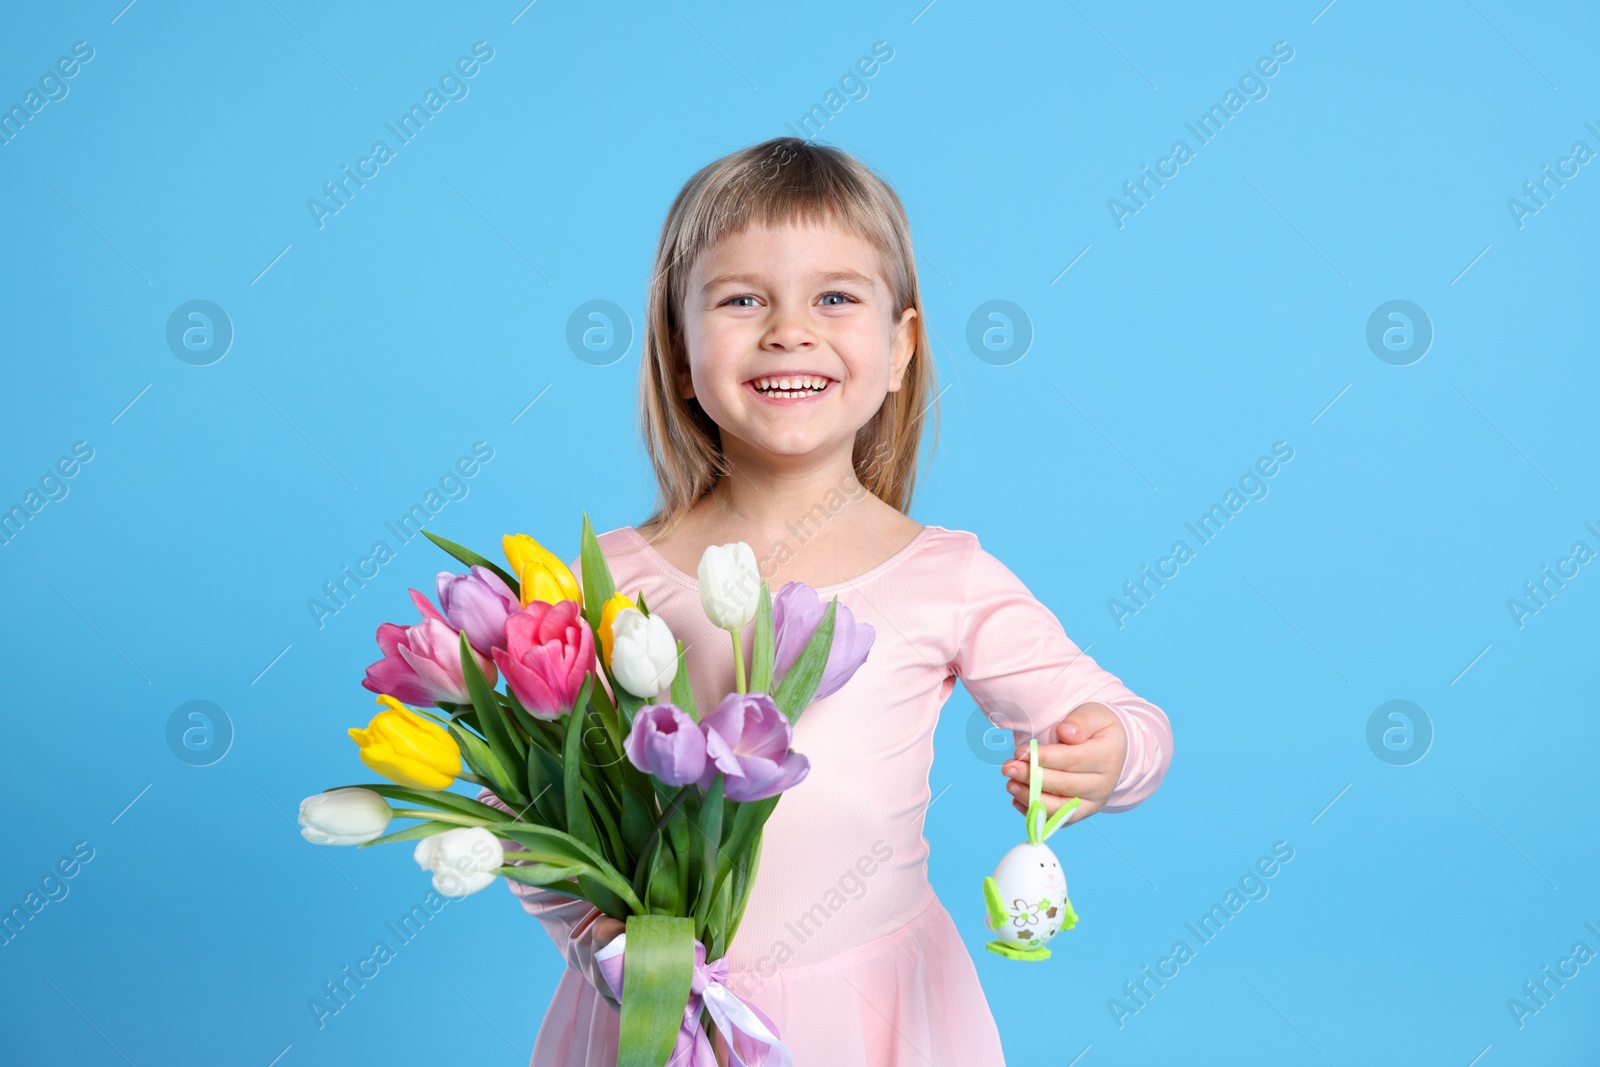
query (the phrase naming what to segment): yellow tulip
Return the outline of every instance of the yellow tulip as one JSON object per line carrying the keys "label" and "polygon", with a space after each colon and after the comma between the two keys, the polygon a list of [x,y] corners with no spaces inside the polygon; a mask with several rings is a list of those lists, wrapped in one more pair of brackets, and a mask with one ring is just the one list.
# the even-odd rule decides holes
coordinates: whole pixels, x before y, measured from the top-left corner
{"label": "yellow tulip", "polygon": [[502,548],[509,563],[520,584],[520,602],[523,607],[534,601],[556,603],[562,600],[572,600],[582,604],[582,594],[577,580],[564,562],[526,534],[504,535]]}
{"label": "yellow tulip", "polygon": [[617,592],[602,605],[598,635],[602,648],[605,667],[611,667],[613,642],[612,624],[619,611],[624,608],[637,608],[636,603],[621,592]]}
{"label": "yellow tulip", "polygon": [[360,758],[369,768],[405,787],[426,790],[445,790],[461,772],[461,755],[455,740],[444,728],[412,711],[391,696],[379,695],[376,701],[390,709],[377,714],[365,729],[350,728],[348,732],[360,747]]}

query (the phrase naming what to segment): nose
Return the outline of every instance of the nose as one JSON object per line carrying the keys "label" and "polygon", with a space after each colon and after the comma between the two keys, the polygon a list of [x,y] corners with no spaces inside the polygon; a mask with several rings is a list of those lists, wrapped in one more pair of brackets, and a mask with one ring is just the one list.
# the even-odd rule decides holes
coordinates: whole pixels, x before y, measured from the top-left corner
{"label": "nose", "polygon": [[786,306],[781,305],[775,308],[770,326],[762,341],[763,350],[776,352],[787,351],[808,351],[816,346],[815,334],[803,309],[791,304]]}

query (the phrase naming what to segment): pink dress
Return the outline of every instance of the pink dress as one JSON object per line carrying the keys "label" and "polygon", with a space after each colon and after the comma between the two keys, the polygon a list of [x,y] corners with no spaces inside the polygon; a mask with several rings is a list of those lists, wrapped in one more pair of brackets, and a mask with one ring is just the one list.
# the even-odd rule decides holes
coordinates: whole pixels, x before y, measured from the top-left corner
{"label": "pink dress", "polygon": [[[877,629],[867,662],[841,690],[807,707],[796,726],[793,747],[811,760],[808,777],[783,795],[768,823],[748,907],[729,954],[729,988],[770,1016],[799,1067],[1003,1067],[1002,1044],[968,949],[927,879],[928,844],[922,836],[937,716],[959,677],[992,721],[1053,744],[1052,726],[1079,704],[1093,700],[1111,707],[1127,730],[1129,753],[1106,812],[1129,810],[1154,792],[1171,762],[1172,740],[1167,717],[1080,651],[1051,612],[970,533],[929,524],[898,553],[858,578],[817,590]],[[525,910],[539,919],[569,964],[547,1010],[532,1053],[531,1067],[612,1067],[616,1061],[620,1012],[598,989],[589,930],[599,910],[584,902],[507,880]],[[598,536],[619,590],[632,596],[642,591],[650,611],[662,615],[685,645],[694,692],[705,709],[735,687],[732,640],[704,617],[696,579],[672,566],[631,525]],[[1014,814],[998,780],[995,804]],[[962,909],[969,923],[982,921],[969,900]],[[753,624],[741,638],[748,655]],[[982,873],[973,871],[973,896]]]}

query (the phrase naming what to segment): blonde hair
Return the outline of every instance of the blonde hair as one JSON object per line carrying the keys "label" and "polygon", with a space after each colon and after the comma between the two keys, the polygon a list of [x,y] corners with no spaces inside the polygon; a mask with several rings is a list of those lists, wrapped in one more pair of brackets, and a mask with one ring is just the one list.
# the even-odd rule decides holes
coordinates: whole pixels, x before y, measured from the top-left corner
{"label": "blonde hair", "polygon": [[852,455],[854,472],[865,488],[903,513],[908,510],[915,481],[923,418],[932,406],[936,443],[938,418],[935,373],[918,283],[908,220],[899,197],[878,175],[845,151],[792,137],[780,137],[736,151],[703,167],[679,191],[663,224],[648,294],[640,369],[640,419],[658,485],[657,508],[642,525],[660,524],[664,533],[677,525],[701,497],[732,471],[722,451],[720,430],[694,398],[682,398],[676,385],[689,372],[682,320],[688,276],[701,252],[754,224],[837,223],[859,235],[879,250],[892,296],[896,323],[906,308],[915,308],[913,348],[899,390],[888,394],[878,412],[858,431]]}

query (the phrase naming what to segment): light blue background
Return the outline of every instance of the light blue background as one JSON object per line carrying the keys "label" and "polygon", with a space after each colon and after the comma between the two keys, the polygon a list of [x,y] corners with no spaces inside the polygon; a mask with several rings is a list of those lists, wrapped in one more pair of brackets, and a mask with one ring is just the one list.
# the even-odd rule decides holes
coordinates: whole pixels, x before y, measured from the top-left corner
{"label": "light blue background", "polygon": [[[670,199],[695,169],[726,151],[784,133],[880,40],[894,55],[818,133],[880,169],[911,214],[941,387],[941,433],[911,512],[919,521],[977,532],[1105,666],[1171,715],[1177,755],[1161,792],[1135,813],[1096,818],[1055,838],[1083,921],[1042,965],[987,954],[977,883],[1021,831],[994,769],[967,746],[973,703],[958,691],[943,713],[927,828],[934,885],[964,930],[1012,1063],[1578,1064],[1600,1051],[1600,964],[1587,966],[1519,1029],[1506,1002],[1600,925],[1593,815],[1600,565],[1590,563],[1519,629],[1506,602],[1600,524],[1594,323],[1600,164],[1590,163],[1519,229],[1506,202],[1580,140],[1600,151],[1596,16],[1579,3],[1141,5],[803,4],[310,4],[306,2],[11,4],[0,37],[0,104],[12,105],[79,39],[95,56],[0,154],[5,395],[0,504],[10,508],[80,439],[95,455],[0,553],[8,693],[2,904],[9,909],[79,840],[95,856],[0,954],[7,1062],[78,1064],[524,1063],[562,962],[503,888],[451,904],[320,1031],[306,1003],[427,892],[407,850],[315,850],[292,826],[300,797],[365,775],[342,731],[374,710],[359,682],[379,621],[411,619],[405,588],[426,588],[446,557],[415,541],[319,630],[305,605],[481,439],[495,454],[431,528],[475,547],[524,529],[571,557],[583,508],[601,531],[645,518],[654,487],[634,426],[639,317],[655,239]],[[305,204],[480,39],[495,51],[468,87],[319,231]],[[1295,458],[1120,629],[1106,605],[1279,440]],[[1176,941],[1279,840],[1295,859],[1119,1029],[1107,1002]],[[193,298],[224,307],[237,334],[225,359],[203,368],[179,361],[163,339],[169,314]],[[224,759],[194,768],[167,748],[168,716],[196,698],[225,708],[236,735]],[[589,300],[613,300],[632,319],[633,344],[609,367],[582,362],[565,342],[569,315]],[[1393,298],[1420,304],[1436,332],[1423,360],[1394,367],[1366,346],[1368,316]],[[1420,705],[1436,735],[1420,762],[1392,767],[1368,749],[1367,718],[1392,698]],[[965,344],[973,310],[999,298],[1023,308],[1034,336],[1023,359],[996,366]],[[1204,148],[1184,130],[1280,40],[1294,59]],[[1197,155],[1119,230],[1105,202],[1182,137]]]}

